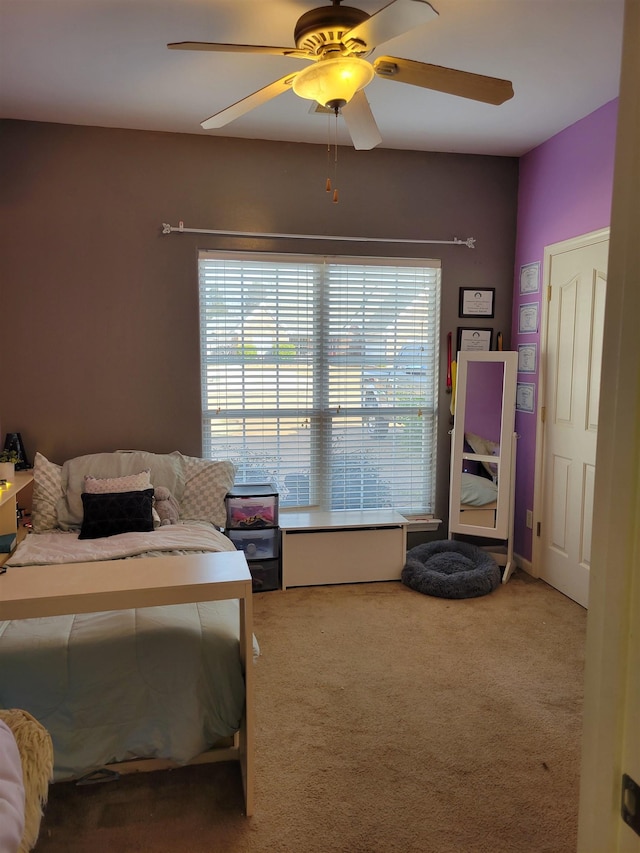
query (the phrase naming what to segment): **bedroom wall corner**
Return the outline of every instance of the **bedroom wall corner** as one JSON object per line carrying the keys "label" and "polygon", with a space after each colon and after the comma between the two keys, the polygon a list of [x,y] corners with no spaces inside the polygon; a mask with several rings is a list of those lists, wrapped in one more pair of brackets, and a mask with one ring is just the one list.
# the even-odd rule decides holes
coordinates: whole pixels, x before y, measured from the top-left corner
{"label": "bedroom wall corner", "polygon": [[521,569],[527,574],[536,579],[539,575],[536,572],[533,565],[531,561],[525,558],[521,554],[514,553],[514,560],[517,567]]}

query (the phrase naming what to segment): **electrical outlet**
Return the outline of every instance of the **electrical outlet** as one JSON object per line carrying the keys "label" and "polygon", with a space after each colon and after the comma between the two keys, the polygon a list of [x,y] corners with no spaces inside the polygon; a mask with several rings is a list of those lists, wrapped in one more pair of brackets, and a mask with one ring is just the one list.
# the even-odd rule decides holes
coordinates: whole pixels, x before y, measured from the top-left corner
{"label": "electrical outlet", "polygon": [[527,528],[532,529],[533,527],[533,514],[531,510],[527,510],[526,513],[526,524]]}

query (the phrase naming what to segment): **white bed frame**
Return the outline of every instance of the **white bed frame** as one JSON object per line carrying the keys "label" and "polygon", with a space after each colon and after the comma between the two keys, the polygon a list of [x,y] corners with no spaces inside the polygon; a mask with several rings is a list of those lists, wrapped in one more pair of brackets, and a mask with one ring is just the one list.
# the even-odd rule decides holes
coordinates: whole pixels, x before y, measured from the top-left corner
{"label": "white bed frame", "polygon": [[[240,761],[244,793],[245,815],[253,814],[254,798],[254,713],[252,587],[251,577],[243,551],[171,556],[142,557],[136,559],[53,565],[44,570],[37,566],[26,566],[0,574],[0,621],[70,614],[229,599],[239,599],[240,655],[245,677],[245,711],[239,732],[234,736],[232,745],[212,748],[191,760],[189,764],[228,761]],[[148,771],[178,767],[174,761],[143,758],[111,765],[107,768],[121,773]]]}

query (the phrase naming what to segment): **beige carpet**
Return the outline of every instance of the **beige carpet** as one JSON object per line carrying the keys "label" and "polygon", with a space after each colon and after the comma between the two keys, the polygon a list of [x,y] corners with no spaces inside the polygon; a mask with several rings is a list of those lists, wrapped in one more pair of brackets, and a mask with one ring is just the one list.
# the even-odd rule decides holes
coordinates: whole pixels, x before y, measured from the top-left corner
{"label": "beige carpet", "polygon": [[52,787],[36,853],[131,853],[135,851],[300,853],[570,853],[576,846],[582,692],[586,611],[546,585],[517,571],[509,583],[487,596],[462,602],[426,597],[395,582],[298,589],[254,595],[255,629],[263,653],[256,667],[257,719],[256,811],[252,819],[243,818],[240,776],[234,765],[204,766],[136,776],[88,788],[61,783]]}

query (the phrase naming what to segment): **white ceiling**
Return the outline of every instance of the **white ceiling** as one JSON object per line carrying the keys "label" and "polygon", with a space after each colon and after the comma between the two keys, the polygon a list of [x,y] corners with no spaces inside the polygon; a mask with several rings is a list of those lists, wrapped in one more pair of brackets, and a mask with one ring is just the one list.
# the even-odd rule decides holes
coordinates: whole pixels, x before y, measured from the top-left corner
{"label": "white ceiling", "polygon": [[[289,91],[217,131],[202,131],[201,120],[307,63],[281,56],[169,51],[167,42],[195,40],[293,47],[293,26],[302,13],[326,3],[310,0],[13,0],[0,0],[0,116],[5,118],[161,131],[327,144],[331,117],[310,113],[311,104]],[[389,148],[519,156],[618,95],[624,0],[432,0],[438,19],[380,46],[369,59],[388,54],[512,80],[515,97],[498,108],[376,77],[365,90],[383,139],[381,147]],[[372,15],[386,0],[345,0]],[[351,144],[344,128],[339,129],[339,142]]]}

